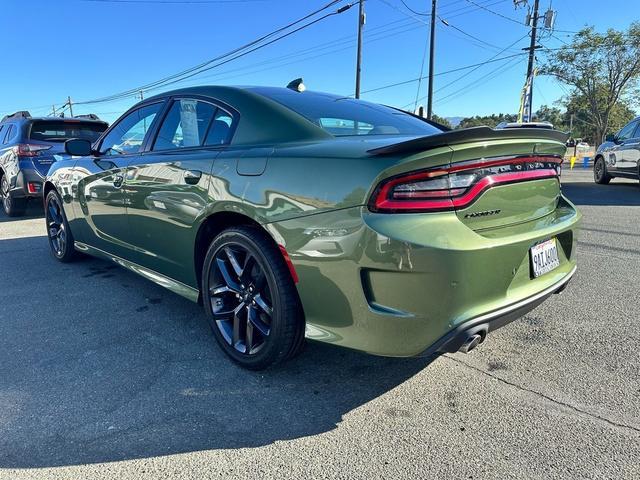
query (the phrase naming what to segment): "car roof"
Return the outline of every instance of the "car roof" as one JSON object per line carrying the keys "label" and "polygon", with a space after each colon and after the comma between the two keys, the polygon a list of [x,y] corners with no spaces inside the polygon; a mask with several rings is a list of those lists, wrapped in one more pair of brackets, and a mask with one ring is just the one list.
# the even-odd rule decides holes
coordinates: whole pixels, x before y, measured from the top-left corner
{"label": "car roof", "polygon": [[239,120],[231,143],[235,145],[263,144],[298,141],[311,141],[334,138],[329,133],[297,113],[270,98],[270,93],[277,93],[281,95],[331,95],[315,92],[297,92],[290,89],[277,87],[231,86],[198,86],[184,88],[170,91],[150,97],[132,107],[165,99],[172,96],[200,96],[207,97],[231,108],[239,114]]}
{"label": "car roof", "polygon": [[107,124],[105,120],[85,118],[73,117],[45,116],[36,117],[14,116],[7,115],[1,121],[0,119],[0,124],[7,123],[27,123],[37,121],[67,121],[77,123],[77,122],[88,123]]}

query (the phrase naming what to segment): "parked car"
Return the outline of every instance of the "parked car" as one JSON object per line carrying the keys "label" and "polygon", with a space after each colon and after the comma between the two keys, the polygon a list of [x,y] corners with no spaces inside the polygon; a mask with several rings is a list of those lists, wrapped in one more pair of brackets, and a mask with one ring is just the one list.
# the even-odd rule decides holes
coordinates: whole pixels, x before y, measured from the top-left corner
{"label": "parked car", "polygon": [[576,229],[581,215],[561,193],[558,175],[567,135],[548,129],[493,129],[482,127],[443,132],[422,119],[395,109],[335,95],[282,88],[213,86],[185,88],[143,100],[119,118],[93,145],[88,140],[67,140],[66,152],[77,157],[54,163],[45,184],[47,233],[53,255],[62,262],[71,261],[77,251],[111,260],[191,300],[202,302],[216,341],[231,358],[246,368],[261,369],[299,353],[305,337],[379,355],[400,356],[471,350],[493,330],[528,312],[552,294],[563,290],[576,269]]}
{"label": "parked car", "polygon": [[640,179],[640,117],[637,117],[626,125],[619,131],[615,134],[607,135],[605,142],[598,147],[594,159],[594,181],[599,184],[608,184],[612,178],[619,177],[636,179]]}
{"label": "parked car", "polygon": [[70,138],[82,138],[94,142],[109,125],[105,122],[101,121],[94,115],[88,115],[72,118],[48,117],[32,117],[28,111],[21,111],[4,117],[0,123],[0,199],[5,213],[9,216],[18,216],[24,213],[28,199],[35,198],[42,199],[44,179],[51,165],[59,158],[66,156],[64,152],[64,141]]}

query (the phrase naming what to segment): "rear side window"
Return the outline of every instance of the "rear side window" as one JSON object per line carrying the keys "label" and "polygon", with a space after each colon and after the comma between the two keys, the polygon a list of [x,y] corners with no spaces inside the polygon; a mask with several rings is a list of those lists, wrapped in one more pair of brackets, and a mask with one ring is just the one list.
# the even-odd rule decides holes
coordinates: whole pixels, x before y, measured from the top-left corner
{"label": "rear side window", "polygon": [[222,109],[218,109],[207,135],[205,141],[206,146],[224,145],[230,142],[231,133],[233,120],[232,116]]}
{"label": "rear side window", "polygon": [[52,142],[61,143],[71,138],[78,138],[88,140],[93,143],[97,140],[107,127],[105,124],[76,121],[71,120],[65,121],[34,121],[31,127],[30,139],[38,141]]}
{"label": "rear side window", "polygon": [[204,102],[188,99],[182,99],[174,101],[162,124],[152,150],[165,150],[194,147],[202,146],[217,109],[214,105]]}

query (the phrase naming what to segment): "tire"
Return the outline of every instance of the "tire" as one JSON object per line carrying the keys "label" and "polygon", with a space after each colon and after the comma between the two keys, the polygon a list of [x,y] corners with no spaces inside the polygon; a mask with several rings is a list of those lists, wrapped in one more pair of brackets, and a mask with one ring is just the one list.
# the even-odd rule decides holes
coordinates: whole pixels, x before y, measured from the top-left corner
{"label": "tire", "polygon": [[0,180],[0,198],[5,214],[10,217],[15,217],[24,215],[26,208],[26,199],[22,198],[12,198],[9,193],[9,182],[7,176],[4,174]]}
{"label": "tire", "polygon": [[304,344],[304,318],[300,300],[289,270],[281,253],[267,234],[258,228],[249,226],[238,226],[223,231],[212,241],[205,258],[202,274],[202,296],[207,318],[217,342],[229,357],[242,367],[253,370],[261,370],[293,357],[300,352]]}
{"label": "tire", "polygon": [[74,246],[74,239],[63,208],[63,202],[57,191],[52,190],[46,195],[45,208],[45,214],[47,234],[52,255],[59,261],[65,263],[73,261],[77,255]]}
{"label": "tire", "polygon": [[597,157],[594,164],[594,179],[595,183],[600,184],[607,184],[611,181],[611,177],[607,171],[605,162],[603,157]]}

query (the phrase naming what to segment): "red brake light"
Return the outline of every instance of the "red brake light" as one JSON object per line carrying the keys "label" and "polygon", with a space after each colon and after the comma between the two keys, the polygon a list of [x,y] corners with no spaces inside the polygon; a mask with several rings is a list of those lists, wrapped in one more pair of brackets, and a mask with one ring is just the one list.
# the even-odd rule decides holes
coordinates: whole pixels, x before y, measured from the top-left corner
{"label": "red brake light", "polygon": [[553,156],[526,156],[528,157],[491,158],[459,163],[447,168],[439,167],[427,170],[405,174],[382,181],[377,188],[370,202],[369,209],[375,212],[395,212],[402,213],[443,211],[468,207],[486,190],[496,185],[532,180],[559,177],[562,158]]}
{"label": "red brake light", "polygon": [[41,151],[47,150],[51,148],[51,146],[44,145],[28,144],[18,144],[16,148],[17,154],[24,157],[34,157],[39,155]]}

